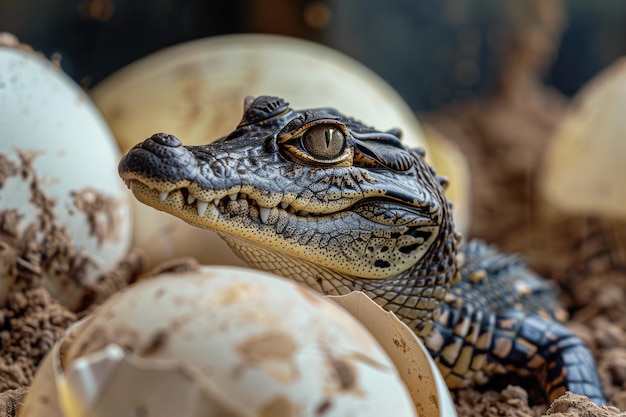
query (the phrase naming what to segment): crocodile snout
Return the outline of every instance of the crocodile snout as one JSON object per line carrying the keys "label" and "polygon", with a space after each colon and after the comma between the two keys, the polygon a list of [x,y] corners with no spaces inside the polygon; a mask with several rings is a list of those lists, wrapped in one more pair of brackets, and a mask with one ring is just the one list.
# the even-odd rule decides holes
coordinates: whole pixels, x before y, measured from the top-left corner
{"label": "crocodile snout", "polygon": [[118,167],[119,175],[125,179],[140,178],[156,180],[176,181],[188,179],[193,177],[197,168],[197,160],[189,150],[183,146],[180,140],[173,135],[162,133],[157,133],[145,141],[134,146],[121,160]]}
{"label": "crocodile snout", "polygon": [[174,148],[182,146],[182,142],[178,138],[173,135],[168,134],[164,133],[157,133],[147,140],[152,141],[160,145]]}

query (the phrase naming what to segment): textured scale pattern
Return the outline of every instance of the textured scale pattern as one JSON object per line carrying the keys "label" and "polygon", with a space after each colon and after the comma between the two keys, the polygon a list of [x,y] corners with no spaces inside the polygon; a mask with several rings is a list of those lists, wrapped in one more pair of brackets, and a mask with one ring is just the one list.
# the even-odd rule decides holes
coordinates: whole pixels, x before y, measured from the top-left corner
{"label": "textured scale pattern", "polygon": [[503,254],[477,240],[461,246],[443,189],[446,183],[424,160],[424,150],[404,148],[398,130],[381,132],[331,109],[293,111],[283,99],[265,96],[245,99],[243,119],[231,134],[208,145],[186,147],[174,136],[159,133],[130,150],[119,163],[120,175],[139,200],[197,226],[216,231],[251,266],[288,277],[328,295],[362,291],[387,310],[393,312],[421,337],[451,388],[486,383],[492,375],[510,373],[537,378],[549,401],[569,390],[600,403],[606,403],[593,358],[584,344],[559,322],[567,318],[550,283],[529,270],[517,257]]}
{"label": "textured scale pattern", "polygon": [[[558,396],[568,390],[576,389],[598,399],[603,397],[594,371],[595,365],[585,346],[557,320],[563,320],[566,314],[559,305],[552,287],[549,282],[535,275],[516,257],[503,255],[481,242],[472,241],[463,252],[465,259],[461,268],[462,281],[451,288],[442,307],[442,313],[432,333],[425,338],[426,345],[437,362],[450,387],[466,387],[470,382],[485,383],[491,374],[513,372],[525,376],[547,373],[544,388],[550,397]],[[567,369],[567,378],[563,374],[562,369]]]}

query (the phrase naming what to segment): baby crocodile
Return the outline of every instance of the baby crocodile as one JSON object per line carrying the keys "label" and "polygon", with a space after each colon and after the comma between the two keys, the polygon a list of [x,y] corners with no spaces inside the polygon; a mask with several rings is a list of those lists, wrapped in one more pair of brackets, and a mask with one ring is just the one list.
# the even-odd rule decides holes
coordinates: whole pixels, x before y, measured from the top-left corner
{"label": "baby crocodile", "polygon": [[404,321],[424,342],[451,388],[484,383],[493,375],[511,372],[538,379],[549,401],[568,391],[587,396],[596,403],[606,403],[592,355],[585,345],[557,320],[563,316],[550,283],[529,271],[517,257],[504,255],[480,242],[472,241],[462,247],[451,216],[451,206],[444,194],[445,183],[424,160],[424,150],[407,148],[401,143],[399,130],[381,132],[331,109],[293,111],[284,100],[274,97],[246,98],[243,119],[231,134],[205,146],[183,146],[175,136],[159,133],[132,148],[120,162],[119,173],[138,200],[180,218],[193,225],[216,231],[242,258],[255,267],[303,282],[325,294],[343,294],[360,290]]}

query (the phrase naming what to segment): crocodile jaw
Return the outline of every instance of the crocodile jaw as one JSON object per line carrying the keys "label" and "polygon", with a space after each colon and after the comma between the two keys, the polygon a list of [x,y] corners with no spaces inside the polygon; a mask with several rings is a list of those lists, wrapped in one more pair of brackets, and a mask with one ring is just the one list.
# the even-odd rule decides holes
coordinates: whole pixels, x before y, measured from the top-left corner
{"label": "crocodile jaw", "polygon": [[[439,225],[430,224],[426,219],[415,216],[421,236],[406,236],[407,225],[396,226],[382,225],[366,218],[352,210],[345,210],[331,214],[317,215],[296,210],[284,201],[277,200],[275,207],[261,207],[254,197],[265,193],[248,186],[236,186],[228,189],[197,192],[189,181],[167,182],[141,180],[136,176],[127,176],[124,181],[139,201],[160,210],[171,214],[195,226],[216,231],[223,235],[230,236],[312,264],[321,265],[326,269],[334,271],[337,276],[383,279],[397,275],[413,267],[424,255],[439,233]],[[398,251],[397,247],[408,247],[412,250]],[[345,224],[353,224],[353,228],[346,230]],[[253,258],[246,256],[248,262],[255,263]],[[281,268],[276,267],[274,272],[280,272]],[[232,248],[232,240],[226,239]],[[201,195],[202,200],[194,195]]]}
{"label": "crocodile jaw", "polygon": [[432,169],[424,162],[419,152],[413,152],[403,147],[396,136],[369,128],[352,119],[322,111],[295,112],[286,110],[286,105],[279,100],[260,98],[247,106],[241,123],[233,133],[209,145],[185,146],[175,136],[159,133],[132,148],[121,160],[118,168],[120,175],[139,200],[155,208],[169,213],[195,226],[203,227],[289,257],[294,261],[317,265],[340,276],[372,281],[391,279],[413,269],[417,275],[436,275],[449,265],[437,266],[453,247],[439,255],[440,245],[447,245],[449,219],[443,192]]}

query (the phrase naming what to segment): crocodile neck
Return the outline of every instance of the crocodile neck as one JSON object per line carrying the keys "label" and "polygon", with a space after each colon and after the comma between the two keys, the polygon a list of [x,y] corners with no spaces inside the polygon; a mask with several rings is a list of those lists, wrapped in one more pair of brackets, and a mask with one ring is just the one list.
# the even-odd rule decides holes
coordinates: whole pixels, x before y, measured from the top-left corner
{"label": "crocodile neck", "polygon": [[326,295],[343,295],[355,291],[361,291],[386,310],[393,312],[420,336],[425,336],[429,334],[440,313],[439,307],[450,286],[459,281],[460,277],[456,256],[460,235],[455,233],[453,224],[450,220],[446,227],[447,238],[434,245],[420,263],[397,275],[380,280],[373,280],[342,274],[314,263],[292,257],[262,245],[225,233],[218,232],[219,236],[229,245],[234,252],[252,267],[279,275],[304,284]]}

